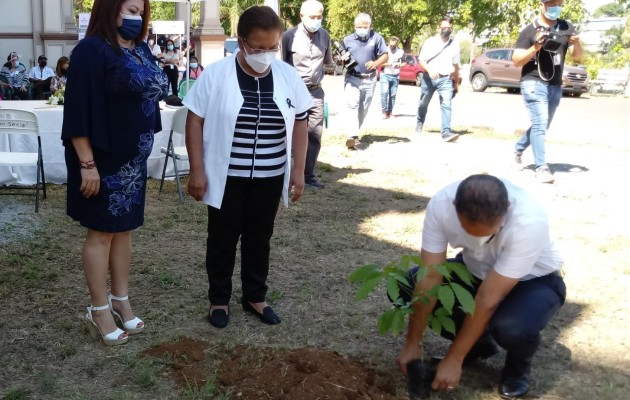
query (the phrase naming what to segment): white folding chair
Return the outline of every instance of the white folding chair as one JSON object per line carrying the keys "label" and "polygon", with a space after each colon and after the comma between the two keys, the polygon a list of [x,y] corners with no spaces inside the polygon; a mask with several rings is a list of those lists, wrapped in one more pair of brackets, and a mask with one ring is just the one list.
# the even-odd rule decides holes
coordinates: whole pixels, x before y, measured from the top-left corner
{"label": "white folding chair", "polygon": [[[178,169],[178,161],[188,161],[188,154],[185,146],[174,146],[173,139],[173,134],[176,133],[185,136],[185,127],[188,110],[186,107],[182,107],[176,111],[173,117],[171,129],[169,136],[167,148],[161,147],[161,153],[165,154],[163,170],[160,185],[160,193],[162,190],[165,178],[175,177],[177,185],[180,201],[183,201],[183,193],[181,188],[180,177],[183,173],[187,173],[189,169],[181,170]],[[174,175],[166,175],[166,171],[169,159],[173,159]]]}
{"label": "white folding chair", "polygon": [[[46,197],[46,189],[41,140],[37,116],[33,112],[11,109],[0,109],[0,137],[7,134],[9,138],[14,135],[30,135],[37,138],[37,152],[14,152],[10,151],[0,152],[0,166],[7,167],[24,167],[33,166],[37,168],[37,179],[35,189],[35,212],[38,212],[39,208],[40,188],[42,189],[44,200]],[[8,190],[8,193],[0,193],[3,195],[28,195],[33,193],[27,193],[17,192],[20,190],[33,190],[29,187],[11,186],[1,187],[3,191]],[[11,146],[9,139],[9,150]]]}

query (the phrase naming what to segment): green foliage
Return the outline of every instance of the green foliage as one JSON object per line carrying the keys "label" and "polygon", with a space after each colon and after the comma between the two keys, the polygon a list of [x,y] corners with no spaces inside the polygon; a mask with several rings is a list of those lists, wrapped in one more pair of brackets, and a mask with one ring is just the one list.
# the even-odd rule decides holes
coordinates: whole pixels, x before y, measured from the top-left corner
{"label": "green foliage", "polygon": [[622,4],[618,3],[610,2],[612,3],[605,4],[596,9],[593,14],[593,17],[597,18],[604,17],[619,17],[623,16],[625,12],[625,8]]}
{"label": "green foliage", "polygon": [[[458,283],[452,281],[455,276],[467,285],[472,287],[473,277],[465,267],[458,263],[445,263],[430,267],[436,271],[444,278],[442,284],[436,285],[425,293],[419,292],[417,287],[411,287],[407,277],[410,269],[419,265],[415,278],[416,282],[422,281],[429,271],[429,267],[424,266],[420,257],[406,255],[384,266],[370,264],[359,267],[347,277],[350,282],[359,284],[356,294],[356,301],[364,300],[383,282],[388,296],[392,300],[393,306],[378,317],[378,330],[380,335],[384,335],[388,332],[398,335],[403,331],[406,316],[414,313],[413,305],[418,302],[429,305],[432,299],[438,299],[442,306],[430,315],[427,325],[439,334],[443,329],[455,334],[455,324],[451,316],[456,303],[461,304],[462,309],[469,314],[474,313],[474,299],[470,292]],[[400,293],[401,286],[407,292],[413,292],[413,296],[410,302],[404,301]]]}
{"label": "green foliage", "polygon": [[12,389],[6,392],[4,398],[4,399],[9,400],[21,400],[25,399],[30,398],[32,392],[30,389],[26,388],[15,388],[17,389]]}

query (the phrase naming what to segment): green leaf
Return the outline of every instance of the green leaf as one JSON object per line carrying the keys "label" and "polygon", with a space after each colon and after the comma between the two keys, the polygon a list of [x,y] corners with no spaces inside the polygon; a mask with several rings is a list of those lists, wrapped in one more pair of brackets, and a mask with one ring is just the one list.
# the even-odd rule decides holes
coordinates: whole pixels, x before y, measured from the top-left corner
{"label": "green leaf", "polygon": [[447,285],[441,285],[438,290],[438,299],[442,304],[449,314],[452,314],[452,310],[455,303],[455,296],[452,289]]}
{"label": "green leaf", "polygon": [[435,285],[428,291],[426,293],[427,296],[435,298],[438,298],[439,289],[441,285]]}
{"label": "green leaf", "polygon": [[418,282],[422,280],[426,276],[428,272],[428,268],[426,267],[419,267],[416,273],[415,280],[416,278],[416,282]]}
{"label": "green leaf", "polygon": [[442,327],[440,320],[436,317],[434,317],[432,316],[430,320],[430,327],[435,333],[439,335],[441,333]]}
{"label": "green leaf", "polygon": [[406,275],[396,274],[395,276],[394,274],[394,279],[401,284],[402,284],[406,287],[411,288],[411,286],[408,279]]}
{"label": "green leaf", "polygon": [[393,308],[381,314],[378,320],[378,327],[379,335],[384,336],[392,327],[392,322],[397,309]]}
{"label": "green leaf", "polygon": [[452,318],[443,316],[438,316],[437,318],[440,322],[442,326],[442,328],[448,332],[452,333],[454,336],[456,333],[456,326]]}
{"label": "green leaf", "polygon": [[394,300],[398,299],[400,296],[400,290],[398,284],[398,282],[393,275],[389,275],[386,279],[387,292],[390,298]]}
{"label": "green leaf", "polygon": [[365,281],[372,278],[377,274],[381,274],[379,266],[373,264],[369,264],[360,267],[355,270],[347,279],[351,282],[358,282]]}
{"label": "green leaf", "polygon": [[455,294],[464,311],[471,315],[474,313],[475,307],[475,302],[473,297],[469,291],[460,285],[456,283],[451,283],[450,286]]}
{"label": "green leaf", "polygon": [[396,309],[393,317],[391,326],[391,330],[394,335],[398,335],[399,334],[404,330],[405,322],[405,317],[406,313],[404,311]]}
{"label": "green leaf", "polygon": [[368,297],[369,293],[376,287],[383,277],[380,273],[379,275],[369,279],[363,282],[357,291],[356,296],[356,301],[364,300]]}
{"label": "green leaf", "polygon": [[424,268],[424,264],[422,261],[421,257],[417,255],[412,255],[414,256],[410,256],[410,261],[411,259],[412,264],[416,265],[420,267],[420,269]]}
{"label": "green leaf", "polygon": [[437,265],[434,265],[433,268],[444,277],[450,278],[450,273],[446,267],[445,265],[441,264]]}
{"label": "green leaf", "polygon": [[441,307],[433,313],[434,315],[438,317],[441,316],[448,316],[451,314],[443,307]]}
{"label": "green leaf", "polygon": [[474,277],[468,270],[465,266],[459,263],[447,263],[447,267],[453,272],[465,283],[472,288],[473,286],[473,281]]}

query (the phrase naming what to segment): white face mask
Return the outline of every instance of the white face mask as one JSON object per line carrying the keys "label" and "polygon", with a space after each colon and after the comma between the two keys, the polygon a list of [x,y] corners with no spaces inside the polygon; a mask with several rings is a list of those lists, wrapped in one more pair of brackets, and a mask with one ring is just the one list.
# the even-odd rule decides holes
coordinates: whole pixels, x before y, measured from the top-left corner
{"label": "white face mask", "polygon": [[305,18],[304,25],[306,30],[312,33],[313,33],[320,29],[322,24],[322,19],[317,19]]}
{"label": "white face mask", "polygon": [[274,53],[267,52],[260,54],[248,54],[246,50],[244,53],[246,62],[252,69],[258,73],[262,73],[266,71],[270,66],[276,55],[275,51]]}

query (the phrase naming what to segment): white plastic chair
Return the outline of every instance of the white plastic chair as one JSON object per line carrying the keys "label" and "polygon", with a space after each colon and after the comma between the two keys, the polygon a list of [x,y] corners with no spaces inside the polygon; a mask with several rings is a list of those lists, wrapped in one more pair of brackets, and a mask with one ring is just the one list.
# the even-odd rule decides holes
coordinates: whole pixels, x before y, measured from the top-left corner
{"label": "white plastic chair", "polygon": [[[7,167],[24,167],[33,166],[37,168],[37,179],[35,189],[35,212],[38,212],[39,208],[40,188],[42,189],[44,200],[46,197],[46,187],[42,151],[41,140],[37,116],[33,112],[11,109],[0,109],[0,137],[4,135],[30,135],[37,138],[37,152],[14,152],[10,151],[0,152],[0,166]],[[9,186],[0,188],[4,191],[8,189],[8,193],[0,193],[3,195],[28,195],[32,193],[17,192],[20,190],[33,190],[29,187]]]}
{"label": "white plastic chair", "polygon": [[[176,111],[173,117],[171,129],[169,136],[168,143],[166,148],[162,147],[160,152],[165,155],[163,170],[160,185],[160,193],[162,190],[165,178],[175,177],[177,185],[180,201],[183,201],[183,193],[181,188],[180,177],[182,173],[187,173],[188,170],[179,171],[178,166],[178,161],[188,161],[188,154],[185,146],[174,146],[173,141],[173,134],[176,133],[181,135],[185,135],[185,127],[188,110],[186,107],[182,107]],[[166,171],[169,159],[173,159],[174,171],[174,175],[166,175]]]}

